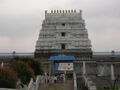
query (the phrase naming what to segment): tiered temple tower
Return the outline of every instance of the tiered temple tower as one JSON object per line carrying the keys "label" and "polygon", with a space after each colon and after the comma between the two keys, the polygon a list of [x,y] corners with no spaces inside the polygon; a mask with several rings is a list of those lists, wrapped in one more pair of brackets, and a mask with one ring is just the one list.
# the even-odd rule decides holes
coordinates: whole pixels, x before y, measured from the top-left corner
{"label": "tiered temple tower", "polygon": [[[83,18],[82,17],[82,12],[80,9],[79,11],[73,10],[51,10],[51,12],[45,11],[45,19],[43,21],[42,25],[42,29],[40,31],[39,37],[36,44],[35,55],[36,58],[40,58],[41,61],[44,62],[48,63],[49,62],[48,59],[51,55],[56,55],[60,54],[71,55],[75,56],[76,61],[90,60],[90,59],[92,56],[91,46],[91,42],[88,37],[88,33],[86,28],[85,26],[85,22]],[[48,65],[47,66],[49,69]]]}

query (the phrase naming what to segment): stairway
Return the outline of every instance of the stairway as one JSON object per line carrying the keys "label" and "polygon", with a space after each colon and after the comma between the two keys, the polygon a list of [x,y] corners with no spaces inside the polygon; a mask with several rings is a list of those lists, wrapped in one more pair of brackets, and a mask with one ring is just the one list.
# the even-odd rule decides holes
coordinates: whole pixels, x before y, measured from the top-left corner
{"label": "stairway", "polygon": [[51,84],[41,85],[39,89],[40,90],[74,90],[73,85],[74,85],[73,80],[68,80],[64,83]]}
{"label": "stairway", "polygon": [[83,79],[79,77],[77,77],[77,90],[88,90],[86,86],[85,88],[85,84]]}

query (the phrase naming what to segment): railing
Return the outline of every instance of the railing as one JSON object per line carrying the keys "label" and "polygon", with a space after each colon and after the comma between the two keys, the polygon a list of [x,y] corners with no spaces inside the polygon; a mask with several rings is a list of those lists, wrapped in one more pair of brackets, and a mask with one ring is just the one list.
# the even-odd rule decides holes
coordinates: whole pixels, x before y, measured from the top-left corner
{"label": "railing", "polygon": [[111,56],[114,55],[119,55],[120,57],[120,52],[113,52],[115,53],[111,52],[93,52],[93,56],[100,55],[98,56],[103,55]]}
{"label": "railing", "polygon": [[0,58],[8,57],[11,58],[15,56],[22,57],[29,57],[33,58],[34,57],[34,53],[32,52],[28,53],[0,53]]}
{"label": "railing", "polygon": [[39,89],[40,81],[41,83],[40,78],[42,77],[38,76],[37,75],[35,83],[32,77],[30,81],[30,82],[27,87],[25,84],[23,88],[16,89],[4,88],[0,88],[0,90],[38,90]]}
{"label": "railing", "polygon": [[38,76],[37,75],[35,83],[31,77],[31,80],[28,86],[27,90],[38,90],[39,89],[40,81],[41,83],[40,78],[42,77]]}
{"label": "railing", "polygon": [[88,53],[88,52],[92,52],[91,49],[87,48],[89,49],[39,49],[41,50],[37,49],[36,48],[36,53],[58,53],[63,52],[67,53],[74,52],[76,53],[81,52],[79,53],[83,52]]}
{"label": "railing", "polygon": [[74,82],[74,90],[77,90],[77,86],[76,75],[75,71],[73,72]]}
{"label": "railing", "polygon": [[14,56],[12,55],[21,56],[33,56],[35,54],[33,52],[29,53],[21,53],[17,52],[19,53],[0,53],[0,56]]}
{"label": "railing", "polygon": [[88,90],[97,90],[96,86],[92,80],[88,77],[84,75],[83,74],[83,78],[85,82],[85,86],[87,86]]}
{"label": "railing", "polygon": [[35,84],[33,80],[33,79],[32,77],[28,86],[28,90],[35,90]]}
{"label": "railing", "polygon": [[19,89],[15,89],[5,88],[0,88],[0,90],[29,90],[24,88]]}
{"label": "railing", "polygon": [[[14,53],[10,52],[12,53],[0,53],[0,57],[11,57],[15,56],[26,57],[34,57],[34,52],[27,52],[29,53],[25,52],[22,53],[18,52]],[[114,54],[111,52],[93,52],[93,56],[99,55],[97,56],[104,55],[119,55],[120,57],[120,52],[114,52]],[[65,52],[63,51],[68,52],[81,52],[78,50],[56,50],[58,49],[51,51],[53,50],[40,50],[40,52],[63,52],[61,51]],[[83,50],[83,52],[88,52],[84,50]],[[39,51],[38,50],[38,52],[39,52]]]}

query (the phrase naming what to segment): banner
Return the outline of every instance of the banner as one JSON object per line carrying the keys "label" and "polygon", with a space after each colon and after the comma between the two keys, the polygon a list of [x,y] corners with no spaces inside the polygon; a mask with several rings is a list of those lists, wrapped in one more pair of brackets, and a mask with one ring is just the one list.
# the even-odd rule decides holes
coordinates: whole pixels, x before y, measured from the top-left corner
{"label": "banner", "polygon": [[73,63],[55,63],[55,70],[65,71],[69,71],[73,70]]}

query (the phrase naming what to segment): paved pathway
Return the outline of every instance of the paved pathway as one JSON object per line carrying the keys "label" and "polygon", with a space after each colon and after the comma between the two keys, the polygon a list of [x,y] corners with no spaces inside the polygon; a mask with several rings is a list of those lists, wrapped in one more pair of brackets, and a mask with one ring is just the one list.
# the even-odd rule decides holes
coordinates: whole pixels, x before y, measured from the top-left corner
{"label": "paved pathway", "polygon": [[67,80],[66,83],[63,83],[59,84],[61,83],[56,84],[42,85],[39,90],[74,90],[73,86],[74,84],[73,85],[73,80]]}

